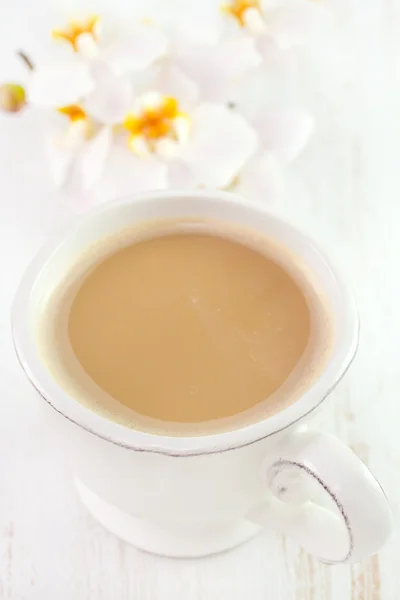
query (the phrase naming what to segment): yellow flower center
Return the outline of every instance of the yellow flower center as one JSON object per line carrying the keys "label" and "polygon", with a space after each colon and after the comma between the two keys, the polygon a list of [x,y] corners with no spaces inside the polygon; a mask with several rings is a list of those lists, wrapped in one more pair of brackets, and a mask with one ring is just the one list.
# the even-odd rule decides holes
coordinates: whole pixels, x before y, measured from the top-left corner
{"label": "yellow flower center", "polygon": [[165,97],[158,107],[145,107],[140,117],[129,113],[124,122],[124,127],[130,132],[133,137],[141,135],[148,139],[158,139],[164,137],[169,134],[172,128],[173,121],[179,114],[177,100],[170,97]]}
{"label": "yellow flower center", "polygon": [[81,120],[87,120],[87,116],[83,109],[78,105],[66,105],[68,106],[61,107],[57,109],[59,113],[68,117],[71,122],[75,122]]}
{"label": "yellow flower center", "polygon": [[183,123],[187,124],[187,115],[179,110],[179,106],[178,102],[174,97],[161,96],[155,100],[146,104],[145,100],[140,109],[127,115],[123,123],[124,128],[129,132],[128,144],[133,151],[138,151],[145,147],[148,152],[156,152],[157,142],[166,139],[176,142],[180,140],[181,129],[178,125]]}
{"label": "yellow flower center", "polygon": [[94,133],[95,129],[94,125],[80,105],[68,105],[63,107],[58,108],[57,111],[68,118],[70,123],[68,132],[72,136],[70,137],[78,135],[85,139],[90,139]]}
{"label": "yellow flower center", "polygon": [[98,16],[91,16],[83,21],[71,21],[65,29],[55,30],[52,31],[53,39],[57,40],[64,41],[70,44],[75,52],[79,51],[78,40],[82,34],[89,34],[96,42],[98,38],[97,32],[98,26],[100,20]]}
{"label": "yellow flower center", "polygon": [[246,25],[246,12],[251,9],[257,11],[262,17],[262,12],[259,0],[232,0],[232,2],[228,4],[222,5],[222,10],[227,14],[231,16],[237,20],[240,26],[245,27]]}

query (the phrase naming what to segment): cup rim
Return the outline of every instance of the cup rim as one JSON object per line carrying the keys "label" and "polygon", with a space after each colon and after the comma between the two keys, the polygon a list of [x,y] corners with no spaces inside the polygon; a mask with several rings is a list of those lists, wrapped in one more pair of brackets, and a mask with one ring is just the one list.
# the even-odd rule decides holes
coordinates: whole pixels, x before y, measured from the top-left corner
{"label": "cup rim", "polygon": [[[349,289],[324,254],[309,236],[265,207],[251,202],[235,194],[213,190],[169,190],[146,192],[123,197],[94,208],[84,215],[76,218],[62,233],[58,232],[41,249],[28,266],[18,288],[11,311],[12,334],[16,354],[21,366],[31,383],[47,404],[65,418],[90,433],[104,440],[133,451],[157,453],[173,456],[190,456],[223,452],[252,444],[286,429],[308,415],[317,408],[336,386],[348,369],[356,353],[359,334],[359,321],[354,299]],[[341,333],[338,348],[319,378],[295,402],[279,412],[262,420],[227,431],[199,436],[168,436],[136,430],[107,419],[92,411],[69,396],[49,373],[39,356],[30,324],[28,307],[32,288],[42,269],[62,242],[68,238],[70,232],[83,225],[91,223],[92,218],[129,204],[172,199],[178,198],[201,198],[205,201],[217,201],[248,208],[283,225],[299,238],[303,238],[313,253],[319,257],[334,279],[342,296],[346,314],[346,329]]]}

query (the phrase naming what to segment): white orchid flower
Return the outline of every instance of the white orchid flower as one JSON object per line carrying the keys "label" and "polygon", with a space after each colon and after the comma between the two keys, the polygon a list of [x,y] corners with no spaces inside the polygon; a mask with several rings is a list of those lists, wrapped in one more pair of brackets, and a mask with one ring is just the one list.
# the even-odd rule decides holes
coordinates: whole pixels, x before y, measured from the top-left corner
{"label": "white orchid flower", "polygon": [[318,3],[310,0],[291,0],[284,6],[276,0],[228,0],[221,7],[228,21],[237,27],[242,34],[247,34],[255,39],[257,49],[265,61],[282,66],[290,64],[295,56],[294,51],[297,47],[306,43],[309,38],[327,25],[328,21],[328,11]]}
{"label": "white orchid flower", "polygon": [[297,47],[305,43],[311,35],[327,21],[326,12],[320,5],[310,0],[289,0],[289,4],[284,6],[276,0],[234,0],[224,0],[226,2],[205,15],[190,19],[182,17],[169,26],[170,45],[166,55],[189,77],[197,82],[203,99],[209,101],[227,101],[245,75],[263,63],[265,67],[270,67],[281,76],[295,64]]}
{"label": "white orchid flower", "polygon": [[309,20],[315,15],[314,5],[308,0],[300,2],[292,2],[284,6],[275,0],[229,0],[221,8],[226,15],[234,19],[239,26],[255,36],[262,35],[270,35],[280,45],[285,47],[302,43],[313,22]]}
{"label": "white orchid flower", "polygon": [[90,187],[96,181],[104,164],[110,143],[110,132],[105,128],[99,126],[92,121],[78,103],[81,98],[94,90],[94,84],[86,65],[75,59],[67,64],[62,62],[57,65],[38,66],[33,64],[25,54],[19,53],[28,69],[20,72],[17,90],[23,97],[26,107],[31,108],[52,109],[48,114],[48,125],[51,131],[45,144],[51,172],[57,185],[62,186],[71,179],[78,180],[80,187]]}
{"label": "white orchid flower", "polygon": [[57,133],[52,132],[47,141],[47,153],[51,171],[56,184],[61,187],[70,184],[79,189],[89,189],[97,182],[101,175],[111,146],[111,131],[108,127],[100,126],[93,122],[79,105],[70,105],[57,109],[60,116]]}
{"label": "white orchid flower", "polygon": [[162,170],[165,178],[165,186],[172,185],[185,186],[226,187],[232,182],[242,167],[256,149],[256,134],[241,116],[233,113],[222,105],[207,103],[196,105],[188,112],[180,111],[179,100],[154,92],[142,96],[135,103],[124,122],[124,126],[128,132],[128,145],[134,155],[132,165],[136,171],[141,169],[141,164],[148,159],[152,160],[156,173]]}
{"label": "white orchid flower", "polygon": [[99,16],[90,16],[80,20],[73,20],[63,29],[57,29],[53,31],[53,38],[67,44],[77,54],[88,61],[95,60],[107,64],[115,73],[122,74],[144,70],[160,57],[165,54],[168,44],[167,40],[160,30],[143,22],[134,23],[130,27],[129,35],[121,35],[115,39],[108,39],[103,33],[102,22]]}
{"label": "white orchid flower", "polygon": [[79,21],[71,21],[66,28],[53,31],[53,38],[64,43],[72,51],[60,62],[46,66],[36,66],[30,75],[28,85],[28,102],[34,106],[55,107],[79,103],[99,88],[103,98],[103,103],[115,104],[118,99],[120,105],[131,102],[131,87],[127,75],[144,70],[165,53],[167,46],[167,40],[159,30],[143,23],[133,24],[129,34],[114,40],[103,39],[100,18],[95,15]]}
{"label": "white orchid flower", "polygon": [[[80,188],[87,189],[93,186],[99,178],[106,161],[111,142],[111,128],[100,123],[86,113],[83,103],[84,96],[90,98],[97,88],[86,64],[75,60],[72,64],[36,67],[27,74],[22,88],[25,92],[28,106],[32,108],[53,109],[49,113],[49,132],[46,139],[46,152],[50,167],[50,171],[57,186],[63,186],[72,181]],[[131,98],[130,86],[126,95]]]}
{"label": "white orchid flower", "polygon": [[[128,152],[120,153],[119,171],[118,176],[124,192],[167,187],[172,185],[183,187],[196,187],[201,186],[223,188],[230,184],[256,149],[257,137],[255,132],[241,115],[234,113],[222,104],[198,102],[198,88],[176,68],[169,66],[160,73],[149,90],[139,94],[124,118],[123,124]],[[112,115],[108,114],[107,118],[112,121]]]}
{"label": "white orchid flower", "polygon": [[236,182],[235,190],[243,195],[260,202],[273,202],[280,197],[283,191],[283,166],[296,158],[308,141],[314,130],[314,120],[308,113],[295,109],[281,109],[277,110],[271,110],[259,115],[253,120],[253,124],[259,136],[259,150],[244,166]]}
{"label": "white orchid flower", "polygon": [[[96,89],[96,84],[88,66],[74,58],[73,63],[36,67],[28,74],[25,87],[28,106],[32,107],[50,109],[58,113],[55,118],[53,112],[49,113],[49,126],[51,131],[46,138],[46,151],[52,176],[56,185],[61,187],[73,182],[76,187],[86,189],[92,187],[101,176],[111,144],[111,128],[100,123],[86,113],[83,103],[84,96],[90,98]],[[130,87],[128,97],[131,98]]]}
{"label": "white orchid flower", "polygon": [[[142,23],[132,25],[129,35],[111,41],[102,36],[100,17],[95,16],[70,22],[66,28],[53,31],[53,37],[64,43],[71,52],[55,65],[38,66],[30,73],[27,83],[27,101],[32,106],[56,109],[69,120],[68,126],[57,123],[57,131],[51,134],[47,147],[52,172],[57,185],[65,185],[72,177],[80,187],[89,188],[99,178],[106,159],[111,142],[111,126],[121,122],[132,102],[132,85],[128,75],[146,69],[166,51],[167,39],[156,29]],[[107,118],[111,113],[112,119]]]}
{"label": "white orchid flower", "polygon": [[236,183],[240,190],[253,198],[271,202],[279,195],[281,187],[281,166],[295,158],[307,142],[312,133],[314,124],[312,117],[302,111],[291,109],[267,110],[262,104],[250,120],[220,104],[202,101],[198,86],[176,67],[166,64],[159,70],[148,91],[137,89],[136,100],[121,120],[121,106],[104,105],[102,94],[93,94],[87,109],[104,123],[122,123],[126,133],[130,155],[119,148],[113,150],[114,157],[118,156],[113,168],[120,185],[119,193],[127,193],[144,189],[172,186],[193,187],[201,186],[224,188]]}
{"label": "white orchid flower", "polygon": [[85,95],[85,108],[94,119],[108,126],[114,125],[120,122],[132,102],[132,84],[129,75],[144,72],[158,59],[164,55],[168,46],[168,41],[159,29],[143,22],[132,24],[128,35],[121,35],[115,39],[109,39],[103,34],[100,17],[94,16],[78,21],[73,21],[63,30],[53,30],[53,38],[67,43],[78,56],[84,60],[89,67],[93,85],[91,94]]}
{"label": "white orchid flower", "polygon": [[189,15],[181,14],[168,21],[163,20],[163,30],[167,33],[168,43],[166,51],[158,63],[167,68],[171,65],[178,67],[186,76],[198,85],[201,100],[214,102],[226,101],[230,96],[230,87],[239,80],[248,72],[260,64],[261,57],[255,46],[255,41],[248,36],[225,36],[223,30],[220,11],[214,5],[213,12],[208,12],[203,10],[198,13],[191,11]]}
{"label": "white orchid flower", "polygon": [[[255,45],[265,34],[219,37],[216,29],[207,37],[198,32],[193,49],[182,37],[169,42],[153,26],[141,24],[126,38],[110,43],[102,38],[98,17],[92,17],[86,20],[72,23],[67,29],[54,32],[56,38],[65,42],[70,50],[69,62],[58,67],[36,68],[30,76],[27,99],[32,104],[58,109],[62,130],[52,134],[48,143],[50,165],[57,184],[62,185],[72,180],[84,189],[90,187],[99,179],[111,149],[110,159],[119,152],[119,159],[115,167],[115,177],[126,187],[119,193],[167,186],[227,188],[236,183],[239,190],[256,198],[272,199],[278,189],[280,164],[296,156],[312,131],[312,120],[302,113],[294,111],[266,112],[250,124],[242,115],[215,101],[225,97],[229,84],[259,63],[260,57]],[[112,135],[117,128],[124,131],[128,142],[123,152],[120,147],[111,148]],[[256,9],[263,18],[258,2],[252,0],[235,19],[247,23],[246,11]],[[127,72],[137,74],[134,79],[126,77]],[[158,68],[153,68],[154,61],[161,58]]]}

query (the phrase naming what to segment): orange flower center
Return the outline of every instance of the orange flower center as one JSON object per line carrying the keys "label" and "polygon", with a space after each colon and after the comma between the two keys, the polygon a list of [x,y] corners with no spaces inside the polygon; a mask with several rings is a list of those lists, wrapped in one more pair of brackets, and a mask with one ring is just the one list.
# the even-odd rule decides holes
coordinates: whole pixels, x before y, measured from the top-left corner
{"label": "orange flower center", "polygon": [[81,137],[86,140],[90,139],[94,134],[96,129],[95,125],[79,105],[69,105],[58,108],[57,111],[69,119],[69,126],[67,130],[68,134],[74,137],[75,136]]}
{"label": "orange flower center", "polygon": [[96,16],[92,16],[81,22],[75,21],[71,21],[66,29],[61,30],[53,30],[52,35],[54,39],[64,41],[70,44],[76,53],[78,50],[78,39],[81,34],[90,34],[96,42],[97,40],[96,26],[99,24],[99,17]]}
{"label": "orange flower center", "polygon": [[257,10],[261,16],[262,12],[259,0],[234,0],[229,4],[223,5],[222,10],[227,14],[235,18],[242,27],[246,26],[245,15],[247,10],[252,9]]}
{"label": "orange flower center", "polygon": [[124,126],[131,134],[130,139],[134,138],[137,136],[142,136],[148,140],[156,140],[169,135],[173,132],[173,122],[180,114],[177,99],[170,97],[165,97],[157,107],[152,107],[144,108],[142,114],[138,115],[129,114],[125,119]]}
{"label": "orange flower center", "polygon": [[83,109],[78,105],[66,105],[68,106],[61,107],[57,109],[59,113],[64,115],[68,117],[72,123],[81,120],[86,120],[87,116]]}

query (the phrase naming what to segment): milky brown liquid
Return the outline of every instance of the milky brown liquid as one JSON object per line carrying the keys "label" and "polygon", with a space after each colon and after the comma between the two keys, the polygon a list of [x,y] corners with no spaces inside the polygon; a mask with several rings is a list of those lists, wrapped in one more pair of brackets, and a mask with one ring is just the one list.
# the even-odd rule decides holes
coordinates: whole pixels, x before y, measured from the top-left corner
{"label": "milky brown liquid", "polygon": [[199,225],[188,228],[183,224],[155,227],[147,240],[143,233],[130,241],[127,233],[123,246],[118,248],[118,238],[112,238],[107,256],[107,242],[100,253],[93,253],[93,261],[77,279],[66,279],[62,294],[54,294],[52,313],[54,324],[46,344],[58,348],[58,364],[53,366],[56,375],[73,395],[93,409],[119,422],[150,431],[167,430],[174,433],[225,429],[240,414],[247,423],[280,411],[292,402],[310,384],[325,362],[329,353],[331,325],[319,294],[301,269],[293,269],[293,257],[268,240],[214,224],[211,228]]}

